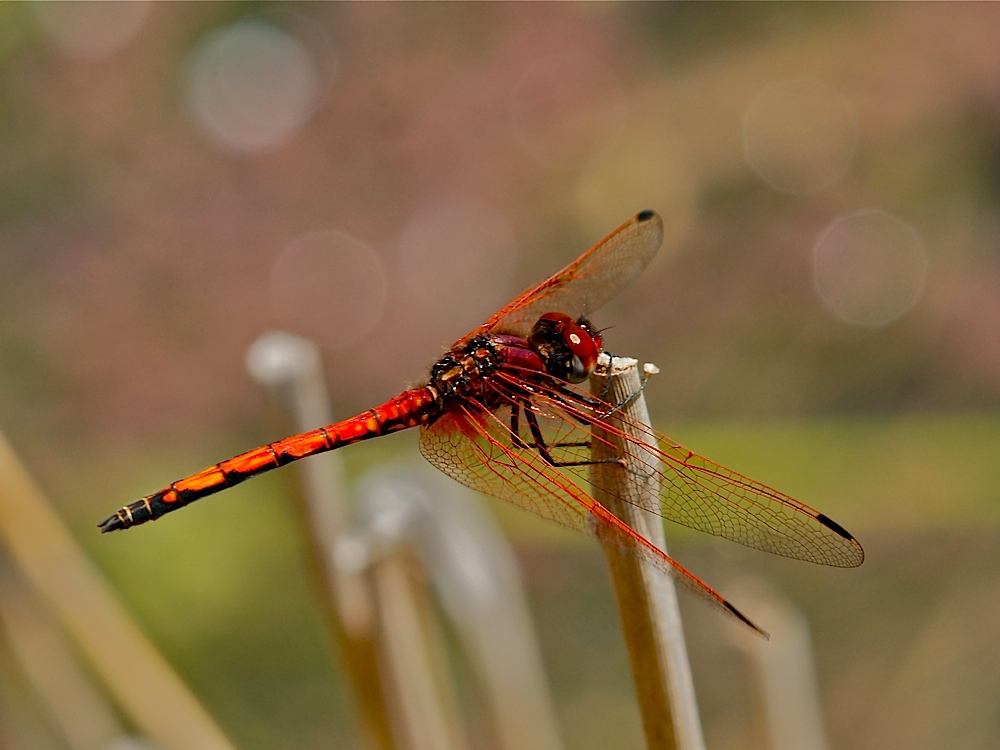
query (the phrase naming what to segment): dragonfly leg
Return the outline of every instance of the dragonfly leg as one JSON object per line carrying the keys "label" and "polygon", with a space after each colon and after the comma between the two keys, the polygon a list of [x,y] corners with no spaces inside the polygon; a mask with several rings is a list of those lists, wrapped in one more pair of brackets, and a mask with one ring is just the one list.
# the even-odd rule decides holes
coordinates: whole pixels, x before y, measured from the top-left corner
{"label": "dragonfly leg", "polygon": [[512,406],[511,411],[510,427],[511,431],[513,447],[517,449],[526,449],[530,446],[521,439],[519,431],[519,417],[522,406],[521,402],[517,402]]}
{"label": "dragonfly leg", "polygon": [[[650,375],[644,372],[639,387],[631,393],[626,396],[616,405],[610,405],[607,400],[610,389],[611,379],[606,377],[600,396],[592,397],[568,388],[564,385],[559,385],[552,389],[567,399],[567,401],[556,399],[565,405],[574,402],[581,403],[595,410],[599,419],[604,419],[620,411],[628,406],[644,391],[645,387],[650,379]],[[584,425],[589,425],[592,420],[576,417],[570,412],[569,416]]]}
{"label": "dragonfly leg", "polygon": [[[534,443],[527,447],[535,449],[550,466],[557,467],[565,467],[586,466],[600,464],[618,464],[625,467],[626,465],[623,459],[613,458],[594,460],[566,461],[556,461],[550,451],[550,447],[546,444],[535,414],[523,403],[524,411]],[[558,443],[551,446],[555,448],[574,447],[589,447],[589,441],[568,443]]]}
{"label": "dragonfly leg", "polygon": [[[526,443],[519,433],[520,413],[523,407],[526,415],[530,411],[526,402],[519,402],[511,409],[511,441],[514,448],[521,449],[535,449],[538,447],[536,443]],[[575,442],[564,442],[556,444],[550,447],[560,448],[577,447],[590,447],[590,441],[577,441]]]}
{"label": "dragonfly leg", "polygon": [[[565,387],[553,388],[554,393],[550,393],[549,397],[554,401],[567,408],[566,416],[584,426],[591,426],[595,420],[602,420],[614,414],[624,408],[642,392],[648,377],[646,377],[638,389],[624,398],[620,403],[614,406],[609,405],[605,399],[607,394],[607,386],[600,397],[591,397]],[[594,410],[595,417],[584,417],[573,413],[574,404],[581,404]]]}
{"label": "dragonfly leg", "polygon": [[[651,377],[647,372],[643,372],[640,384],[637,389],[623,398],[621,402],[601,414],[602,419],[612,415],[625,408],[635,400],[644,390]],[[609,393],[612,380],[609,376],[605,378],[599,401],[603,404],[608,404],[607,398]],[[612,360],[617,356],[606,352]]]}

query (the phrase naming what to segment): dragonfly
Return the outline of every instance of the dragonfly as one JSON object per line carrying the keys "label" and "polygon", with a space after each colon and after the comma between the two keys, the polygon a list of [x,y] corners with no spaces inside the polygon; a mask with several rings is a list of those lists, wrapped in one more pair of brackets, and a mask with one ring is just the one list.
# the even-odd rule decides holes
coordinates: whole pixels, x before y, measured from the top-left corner
{"label": "dragonfly", "polygon": [[[622,404],[608,403],[606,391],[595,395],[581,386],[597,370],[604,339],[588,318],[647,266],[662,244],[663,220],[650,209],[637,214],[560,271],[518,296],[475,330],[457,341],[433,366],[426,384],[410,389],[355,417],[255,448],[175,482],[118,510],[98,525],[102,532],[126,529],[153,520],[207,496],[294,461],[404,429],[419,427],[419,450],[431,464],[464,485],[624,549],[666,573],[702,598],[766,637],[765,633],[727,600],[595,499],[598,489],[670,521],[770,553],[819,564],[848,568],[862,564],[865,552],[853,536],[827,516],[789,496],[702,457],[628,415]],[[655,493],[625,493],[638,455],[642,476],[656,480]],[[616,445],[624,445],[634,460],[594,457]]]}

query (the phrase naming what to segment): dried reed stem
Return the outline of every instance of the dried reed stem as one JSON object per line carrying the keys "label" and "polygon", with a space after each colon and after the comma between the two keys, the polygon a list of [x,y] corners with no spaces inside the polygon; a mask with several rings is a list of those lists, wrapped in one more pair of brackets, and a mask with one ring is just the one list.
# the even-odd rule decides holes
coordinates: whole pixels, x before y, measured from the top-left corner
{"label": "dried reed stem", "polygon": [[47,599],[125,715],[147,737],[166,750],[231,750],[233,746],[217,725],[127,613],[98,570],[81,549],[1,434],[0,437],[0,542],[31,585]]}
{"label": "dried reed stem", "polygon": [[[379,634],[372,592],[365,573],[337,563],[334,552],[343,537],[351,532],[345,486],[340,455],[328,455],[297,463],[294,497],[304,536],[307,562],[320,584],[321,598],[328,625],[361,711],[363,743],[368,750],[392,750],[396,747],[390,714],[384,695],[385,684],[379,669]],[[318,347],[308,339],[282,332],[270,332],[258,338],[247,353],[247,367],[252,377],[267,390],[276,407],[276,427],[283,433],[301,432],[334,422]]]}
{"label": "dried reed stem", "polygon": [[[613,540],[601,540],[611,572],[649,750],[705,750],[674,585],[670,577]],[[631,444],[626,448],[622,439],[600,432],[593,444],[593,459],[624,458],[630,470],[622,471],[618,466],[597,463],[590,468],[595,497],[613,513],[662,550],[666,550],[662,519],[640,508],[657,502],[660,490],[656,474],[647,468],[658,463],[653,454]],[[611,424],[647,445],[648,436],[630,425],[649,425],[649,416],[640,390],[641,384],[635,359],[610,358],[602,354],[601,366],[591,380],[592,393],[603,395],[612,405],[627,402],[617,414],[608,418]]]}

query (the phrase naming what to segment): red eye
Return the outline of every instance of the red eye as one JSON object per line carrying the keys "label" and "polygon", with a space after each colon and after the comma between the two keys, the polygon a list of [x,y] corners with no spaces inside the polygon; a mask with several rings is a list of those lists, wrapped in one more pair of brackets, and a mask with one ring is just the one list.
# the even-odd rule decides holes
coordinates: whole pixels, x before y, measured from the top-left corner
{"label": "red eye", "polygon": [[576,325],[582,328],[593,341],[599,354],[603,347],[603,340],[599,331],[595,331],[592,323],[585,318],[581,318],[576,321]]}
{"label": "red eye", "polygon": [[573,356],[572,363],[572,370],[569,380],[573,382],[581,382],[592,374],[597,365],[597,358],[600,352],[599,337],[594,337],[586,327],[572,323],[567,323],[563,330],[564,339]]}
{"label": "red eye", "polygon": [[596,368],[598,356],[602,348],[601,336],[592,332],[592,327],[586,319],[575,321],[566,314],[553,312],[542,315],[533,328],[528,340],[533,349],[542,357],[548,373],[573,383],[580,383],[587,379]]}

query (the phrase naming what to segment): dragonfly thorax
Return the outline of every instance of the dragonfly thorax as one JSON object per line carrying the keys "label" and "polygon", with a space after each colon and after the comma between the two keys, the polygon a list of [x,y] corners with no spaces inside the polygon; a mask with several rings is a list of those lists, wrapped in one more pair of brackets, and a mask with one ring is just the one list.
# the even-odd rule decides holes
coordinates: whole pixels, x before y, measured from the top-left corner
{"label": "dragonfly thorax", "polygon": [[500,357],[495,343],[487,336],[480,335],[472,338],[461,349],[449,352],[432,367],[430,384],[443,397],[449,397],[481,390],[485,378],[499,367]]}

